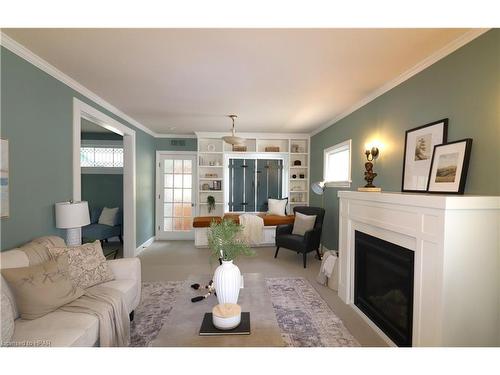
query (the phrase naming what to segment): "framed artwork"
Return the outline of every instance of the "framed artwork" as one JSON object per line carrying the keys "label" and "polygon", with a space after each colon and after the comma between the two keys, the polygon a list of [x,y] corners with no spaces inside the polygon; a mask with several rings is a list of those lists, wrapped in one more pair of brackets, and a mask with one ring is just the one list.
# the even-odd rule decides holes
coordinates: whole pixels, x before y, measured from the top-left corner
{"label": "framed artwork", "polygon": [[8,140],[0,139],[0,217],[3,218],[9,217],[9,209],[10,211],[9,202],[10,202],[9,195],[10,180],[9,177],[9,144]]}
{"label": "framed artwork", "polygon": [[402,192],[426,192],[434,146],[447,142],[447,134],[448,120],[447,118],[424,125],[406,131],[405,136],[405,143],[402,179]]}
{"label": "framed artwork", "polygon": [[462,140],[435,146],[432,159],[427,190],[431,193],[464,194],[466,180],[472,144],[472,139],[468,138]]}

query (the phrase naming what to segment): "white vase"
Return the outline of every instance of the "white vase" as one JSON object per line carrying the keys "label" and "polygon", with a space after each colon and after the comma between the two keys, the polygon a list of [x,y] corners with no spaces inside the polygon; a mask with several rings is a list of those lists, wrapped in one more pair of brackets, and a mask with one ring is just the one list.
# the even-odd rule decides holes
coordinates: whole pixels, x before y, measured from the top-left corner
{"label": "white vase", "polygon": [[222,261],[222,264],[216,269],[213,280],[219,304],[223,304],[228,303],[237,304],[241,283],[241,274],[239,268],[230,261]]}

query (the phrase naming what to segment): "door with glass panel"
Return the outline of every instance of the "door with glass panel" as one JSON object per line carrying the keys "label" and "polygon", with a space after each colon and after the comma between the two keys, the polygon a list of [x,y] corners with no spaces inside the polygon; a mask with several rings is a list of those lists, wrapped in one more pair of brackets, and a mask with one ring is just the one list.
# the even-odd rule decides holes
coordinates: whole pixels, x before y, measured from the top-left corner
{"label": "door with glass panel", "polygon": [[157,194],[158,203],[157,232],[157,238],[166,240],[185,239],[194,239],[194,232],[192,227],[192,223],[195,209],[195,191],[196,156],[192,155],[160,154],[158,164],[157,183],[159,190]]}

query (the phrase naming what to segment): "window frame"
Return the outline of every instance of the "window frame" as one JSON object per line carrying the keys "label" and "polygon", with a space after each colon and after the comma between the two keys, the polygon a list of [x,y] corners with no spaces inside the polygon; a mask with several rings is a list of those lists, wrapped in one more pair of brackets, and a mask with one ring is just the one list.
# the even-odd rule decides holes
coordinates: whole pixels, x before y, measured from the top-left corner
{"label": "window frame", "polygon": [[[81,140],[80,149],[80,156],[81,154],[81,148],[120,148],[124,150],[123,141],[119,140]],[[123,174],[123,167],[107,167],[101,166],[97,167],[81,167],[81,174]]]}
{"label": "window frame", "polygon": [[[330,187],[351,187],[352,180],[351,177],[352,151],[352,138],[347,140],[339,143],[325,149],[324,148],[323,171],[323,178],[325,182],[325,186]],[[344,181],[331,181],[327,179],[328,162],[328,158],[331,154],[343,151],[349,150],[348,176],[348,180]]]}

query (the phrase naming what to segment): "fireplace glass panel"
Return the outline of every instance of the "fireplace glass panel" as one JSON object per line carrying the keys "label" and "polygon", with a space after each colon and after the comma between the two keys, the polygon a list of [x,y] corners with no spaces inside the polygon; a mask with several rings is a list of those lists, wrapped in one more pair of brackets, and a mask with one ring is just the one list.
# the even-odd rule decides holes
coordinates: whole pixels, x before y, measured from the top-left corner
{"label": "fireplace glass panel", "polygon": [[412,332],[413,291],[414,273],[414,252],[408,249],[358,231],[355,231],[355,304],[395,343],[399,346],[411,346]]}

